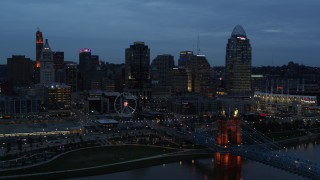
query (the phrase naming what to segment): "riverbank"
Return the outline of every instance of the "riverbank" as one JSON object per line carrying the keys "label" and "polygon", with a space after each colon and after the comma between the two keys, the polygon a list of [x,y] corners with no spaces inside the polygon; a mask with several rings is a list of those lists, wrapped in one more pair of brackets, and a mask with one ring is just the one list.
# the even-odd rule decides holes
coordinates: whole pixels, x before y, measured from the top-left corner
{"label": "riverbank", "polygon": [[[64,170],[56,170],[52,169],[52,162],[57,161],[55,160],[51,161],[41,165],[41,167],[38,166],[26,168],[18,170],[11,170],[7,172],[1,172],[1,176],[0,179],[52,179],[71,178],[87,176],[103,174],[124,171],[151,166],[184,160],[188,160],[200,158],[208,158],[213,157],[213,154],[206,150],[188,150],[180,151],[166,148],[158,147],[151,147],[162,151],[162,153],[154,156],[133,159],[131,160],[126,160],[123,156],[123,158],[118,159],[118,162],[111,161],[102,165],[101,164],[102,162],[99,163],[97,159],[96,165],[94,166],[87,164],[88,166],[84,168],[80,168]],[[132,148],[137,147],[143,148],[145,149],[144,153],[147,153],[149,147],[149,153],[150,151],[150,147],[144,146],[131,146]],[[61,162],[54,162],[58,166],[65,166],[68,164]],[[48,166],[47,170],[51,170],[53,172],[41,172],[41,169],[47,169],[42,166]],[[125,146],[119,146],[118,150],[126,148]],[[129,147],[128,152],[135,154]],[[164,148],[167,151],[163,151]]]}
{"label": "riverbank", "polygon": [[303,136],[292,138],[282,140],[274,141],[274,142],[279,144],[282,145],[292,145],[297,143],[301,143],[315,140],[320,139],[320,133],[316,133],[318,134],[311,134]]}

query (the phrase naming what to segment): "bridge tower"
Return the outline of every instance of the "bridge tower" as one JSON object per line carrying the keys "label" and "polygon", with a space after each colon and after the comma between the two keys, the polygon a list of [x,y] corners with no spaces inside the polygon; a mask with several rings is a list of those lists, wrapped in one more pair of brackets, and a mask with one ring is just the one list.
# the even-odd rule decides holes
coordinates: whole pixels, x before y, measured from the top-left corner
{"label": "bridge tower", "polygon": [[[234,156],[228,153],[227,151],[229,146],[237,146],[241,145],[241,136],[240,123],[240,119],[238,116],[238,110],[236,109],[234,113],[234,114],[229,117],[225,116],[224,112],[218,122],[217,120],[218,127],[217,144],[221,147],[222,151],[219,151],[215,153],[215,158],[214,156],[215,162],[215,166],[218,167],[225,169],[236,168],[241,167],[241,157],[239,156]],[[223,150],[225,149],[226,151]]]}

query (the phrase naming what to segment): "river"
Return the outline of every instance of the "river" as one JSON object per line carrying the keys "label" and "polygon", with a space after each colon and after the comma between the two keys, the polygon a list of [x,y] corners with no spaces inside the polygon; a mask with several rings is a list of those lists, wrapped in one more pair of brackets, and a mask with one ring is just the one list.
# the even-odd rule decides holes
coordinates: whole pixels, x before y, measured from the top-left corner
{"label": "river", "polygon": [[[122,172],[78,178],[75,178],[79,180],[100,179],[131,180],[129,179],[138,180],[168,180],[172,179],[181,180],[192,180],[199,179],[205,180],[224,179],[228,180],[230,179],[241,180],[239,179],[248,180],[282,180],[282,179],[299,180],[306,179],[299,176],[285,171],[250,160],[242,160],[241,168],[225,171],[220,170],[214,167],[214,163],[213,159],[198,159],[193,163],[190,161],[183,161],[137,169]],[[288,147],[288,153],[293,154],[299,157],[310,160],[314,162],[320,163],[320,140]]]}

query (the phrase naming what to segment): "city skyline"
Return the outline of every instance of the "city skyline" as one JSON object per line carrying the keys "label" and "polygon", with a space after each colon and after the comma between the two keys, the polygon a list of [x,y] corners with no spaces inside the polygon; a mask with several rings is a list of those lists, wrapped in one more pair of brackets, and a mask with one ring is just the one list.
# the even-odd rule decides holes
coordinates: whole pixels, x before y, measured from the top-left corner
{"label": "city skyline", "polygon": [[5,16],[0,21],[5,25],[2,30],[3,39],[0,48],[0,64],[6,64],[6,59],[14,55],[24,55],[32,60],[36,60],[35,41],[35,33],[39,26],[44,38],[49,38],[51,47],[55,51],[65,51],[65,61],[73,61],[78,62],[78,51],[82,48],[91,48],[93,54],[99,55],[102,60],[113,63],[125,63],[125,48],[136,41],[144,41],[150,48],[151,60],[161,54],[172,54],[175,58],[175,65],[177,63],[180,51],[191,50],[196,54],[198,36],[200,53],[206,55],[211,66],[224,66],[226,41],[231,34],[233,28],[238,24],[242,25],[250,38],[252,46],[252,66],[269,65],[282,65],[292,61],[311,66],[320,66],[318,61],[320,44],[318,40],[320,27],[314,23],[320,15],[316,8],[320,3],[314,0],[309,0],[308,2],[292,1],[277,2],[273,1],[257,2],[249,0],[238,6],[236,1],[226,2],[220,2],[202,1],[201,3],[189,0],[171,2],[166,0],[156,1],[141,1],[137,2],[125,1],[110,1],[106,2],[94,1],[63,1],[45,2],[34,0],[26,2],[18,0],[10,1],[2,1],[1,11]]}

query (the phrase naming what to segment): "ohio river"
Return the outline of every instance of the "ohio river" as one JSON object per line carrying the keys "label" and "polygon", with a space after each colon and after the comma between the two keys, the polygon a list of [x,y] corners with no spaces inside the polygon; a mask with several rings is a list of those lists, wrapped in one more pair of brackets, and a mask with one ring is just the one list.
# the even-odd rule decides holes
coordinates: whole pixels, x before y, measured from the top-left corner
{"label": "ohio river", "polygon": [[[138,180],[169,180],[173,179],[180,180],[185,180],[204,179],[202,180],[216,179],[255,180],[257,179],[262,180],[279,180],[283,179],[298,180],[306,179],[297,175],[253,161],[247,160],[242,160],[242,164],[241,168],[235,170],[222,172],[214,168],[213,159],[198,159],[193,163],[190,161],[182,161],[173,163],[165,164],[138,169],[122,172],[93,176],[78,178],[76,178],[81,180],[94,179],[121,179],[125,180],[129,179]],[[288,153],[320,164],[320,140],[310,142],[289,147],[288,148]]]}

